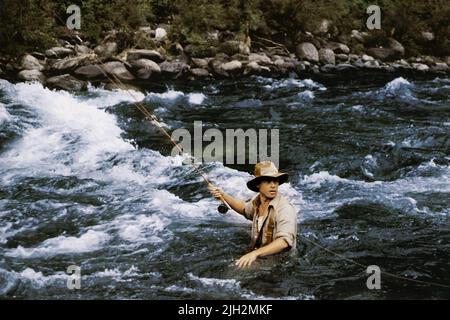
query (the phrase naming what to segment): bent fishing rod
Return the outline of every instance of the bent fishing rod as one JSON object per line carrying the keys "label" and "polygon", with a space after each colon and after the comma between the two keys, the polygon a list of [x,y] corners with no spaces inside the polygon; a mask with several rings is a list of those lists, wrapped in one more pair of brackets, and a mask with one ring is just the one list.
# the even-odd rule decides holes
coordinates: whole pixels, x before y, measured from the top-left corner
{"label": "bent fishing rod", "polygon": [[[111,73],[112,79],[108,74],[103,67],[103,63],[99,60],[97,56],[93,56],[99,64],[99,67],[103,74],[115,85],[121,89],[125,91],[131,96],[134,101],[133,104],[145,117],[148,121],[158,127],[160,131],[174,146],[180,153],[180,155],[184,155],[183,150],[172,137],[164,128],[161,124],[160,120],[153,114],[149,112],[147,108],[138,100],[117,76],[113,73]],[[189,162],[196,172],[203,180],[208,186],[212,185],[205,173],[199,166],[195,164],[194,159],[191,154],[189,157]],[[232,209],[228,202],[221,195],[219,199],[222,203],[217,207],[218,213],[225,214]]]}

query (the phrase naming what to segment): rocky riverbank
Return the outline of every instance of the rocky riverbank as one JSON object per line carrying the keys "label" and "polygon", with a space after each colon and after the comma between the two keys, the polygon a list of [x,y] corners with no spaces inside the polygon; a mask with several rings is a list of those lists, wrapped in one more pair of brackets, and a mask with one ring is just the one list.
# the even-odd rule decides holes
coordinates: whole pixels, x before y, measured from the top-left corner
{"label": "rocky riverbank", "polygon": [[[136,31],[136,36],[146,39],[152,46],[134,44],[132,48],[119,50],[118,41],[121,32],[113,31],[107,32],[100,44],[94,44],[84,41],[79,34],[63,39],[58,39],[60,46],[50,48],[44,52],[31,52],[20,57],[0,57],[0,77],[15,81],[38,81],[51,88],[73,91],[84,90],[88,82],[110,84],[112,79],[116,78],[127,84],[137,84],[147,81],[161,81],[179,79],[193,80],[231,78],[255,75],[275,77],[297,76],[301,78],[312,75],[339,76],[378,72],[383,73],[444,75],[450,73],[450,57],[440,58],[428,56],[406,57],[403,45],[393,38],[387,38],[385,47],[367,47],[365,40],[367,33],[353,30],[350,35],[331,40],[328,32],[299,32],[298,43],[288,46],[269,39],[245,37],[243,40],[229,31],[210,33],[212,45],[199,53],[194,46],[187,44],[183,45],[170,39],[166,28],[161,27],[155,28],[143,27]],[[424,39],[432,37],[424,31]]]}

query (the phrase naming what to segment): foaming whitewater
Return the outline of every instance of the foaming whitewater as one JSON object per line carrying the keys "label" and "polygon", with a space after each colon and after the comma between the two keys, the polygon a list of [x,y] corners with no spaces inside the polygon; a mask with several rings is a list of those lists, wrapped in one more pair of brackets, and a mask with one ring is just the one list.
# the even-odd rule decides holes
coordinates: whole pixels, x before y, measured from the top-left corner
{"label": "foaming whitewater", "polygon": [[104,246],[111,238],[107,233],[90,230],[79,237],[71,237],[61,236],[44,241],[42,244],[35,248],[24,248],[20,246],[16,249],[14,249],[6,253],[6,256],[28,258],[32,258],[41,256],[50,257],[56,255],[69,253],[73,254],[79,253],[83,253],[97,250]]}
{"label": "foaming whitewater", "polygon": [[402,77],[400,77],[391,81],[385,85],[383,89],[378,92],[378,96],[382,99],[387,97],[388,98],[395,98],[402,99],[408,101],[416,101],[417,99],[411,90],[414,88],[414,84],[410,82]]}
{"label": "foaming whitewater", "polygon": [[[33,111],[39,122],[39,127],[29,129],[20,140],[16,142],[13,148],[1,155],[0,159],[1,169],[5,172],[4,179],[14,175],[28,174],[26,169],[32,168],[41,175],[67,175],[96,170],[111,153],[118,153],[134,150],[133,146],[121,138],[122,131],[116,124],[116,120],[114,116],[87,102],[81,100],[64,91],[53,91],[43,88],[41,84],[19,83],[12,88],[8,95],[10,99],[14,99],[12,103],[25,105]],[[101,102],[96,105],[103,107]],[[119,95],[124,95],[121,91]]]}
{"label": "foaming whitewater", "polygon": [[4,124],[5,123],[10,121],[11,120],[11,116],[10,115],[3,104],[1,102],[0,104],[0,125]]}
{"label": "foaming whitewater", "polygon": [[325,91],[326,87],[321,84],[310,79],[300,79],[292,78],[277,80],[271,78],[267,78],[258,76],[254,78],[260,83],[265,84],[264,88],[268,90],[277,90],[286,88],[288,89],[297,88],[301,88],[316,89],[321,91]]}
{"label": "foaming whitewater", "polygon": [[[297,299],[449,298],[448,290],[385,278],[382,290],[366,290],[364,270],[304,240],[309,239],[359,264],[378,264],[382,258],[384,271],[448,285],[448,264],[446,243],[450,241],[449,206],[450,184],[448,79],[424,80],[399,78],[392,80],[391,76],[370,83],[355,78],[345,83],[322,79],[326,87],[315,80],[256,78],[194,83],[170,84],[162,91],[155,91],[153,83],[139,91],[107,90],[90,86],[86,92],[74,94],[44,88],[38,84],[13,84],[0,80],[0,298],[102,299]],[[280,186],[280,193],[287,197],[298,211],[298,252],[292,256],[261,259],[249,271],[235,268],[235,261],[248,251],[251,223],[242,216],[232,213],[222,215],[217,212],[218,201],[210,196],[202,179],[191,166],[183,164],[183,158],[169,156],[172,146],[157,130],[146,123],[133,104],[135,98],[166,123],[170,129],[191,128],[194,121],[202,121],[207,128],[255,128],[280,129],[280,170],[290,173],[290,181]],[[248,200],[256,195],[245,187],[254,165],[233,166],[207,162],[201,166],[211,182],[240,199]],[[67,267],[71,265],[80,266],[83,278],[81,291],[67,289]]]}
{"label": "foaming whitewater", "polygon": [[179,104],[186,101],[191,105],[201,105],[205,101],[207,97],[202,93],[194,93],[196,92],[186,94],[180,91],[177,91],[169,88],[166,92],[162,93],[149,93],[146,98],[146,100],[154,103],[158,103],[164,106],[170,106],[174,105]]}

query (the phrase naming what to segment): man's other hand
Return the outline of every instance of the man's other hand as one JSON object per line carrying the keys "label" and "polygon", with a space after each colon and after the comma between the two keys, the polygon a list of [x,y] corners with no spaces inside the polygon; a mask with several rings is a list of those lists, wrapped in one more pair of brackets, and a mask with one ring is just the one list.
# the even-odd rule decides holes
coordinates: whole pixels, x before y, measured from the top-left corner
{"label": "man's other hand", "polygon": [[243,256],[235,262],[235,265],[240,268],[252,266],[250,265],[256,260],[258,256],[256,252],[254,251],[250,252]]}

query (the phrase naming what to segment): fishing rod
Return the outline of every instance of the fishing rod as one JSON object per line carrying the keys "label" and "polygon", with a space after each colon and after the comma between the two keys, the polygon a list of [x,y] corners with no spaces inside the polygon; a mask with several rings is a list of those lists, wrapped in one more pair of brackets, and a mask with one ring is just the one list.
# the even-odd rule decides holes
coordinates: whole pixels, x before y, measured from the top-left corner
{"label": "fishing rod", "polygon": [[[99,67],[103,74],[114,84],[121,89],[127,92],[134,100],[133,104],[145,117],[145,119],[149,120],[152,124],[156,125],[165,137],[169,139],[169,140],[180,153],[180,155],[183,155],[183,150],[172,137],[164,128],[158,118],[154,114],[150,113],[146,107],[141,103],[139,101],[117,76],[113,73],[111,73],[112,79],[108,74],[103,67],[103,63],[95,54],[94,59],[99,63]],[[199,166],[195,164],[194,159],[190,154],[189,156],[189,162],[195,170],[197,174],[199,174],[208,187],[212,185],[205,173]],[[219,199],[222,203],[217,207],[218,213],[225,214],[232,209],[228,202],[221,195]]]}

